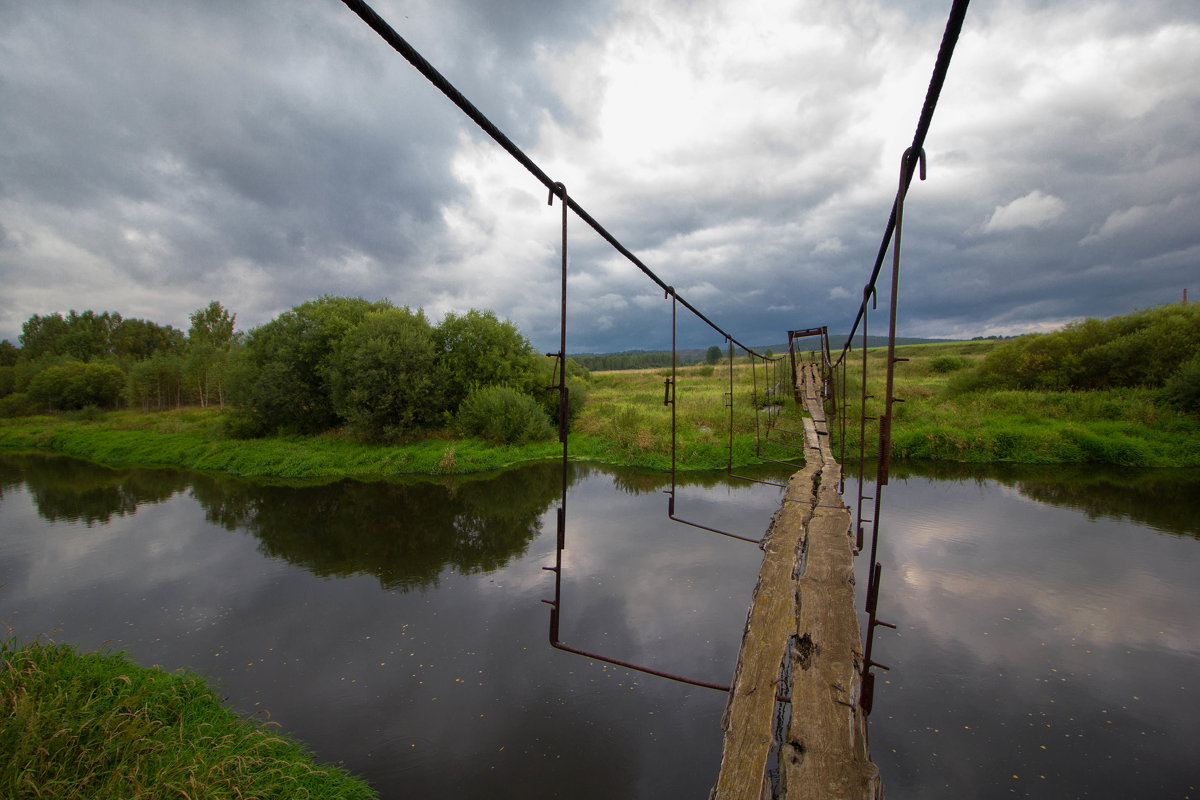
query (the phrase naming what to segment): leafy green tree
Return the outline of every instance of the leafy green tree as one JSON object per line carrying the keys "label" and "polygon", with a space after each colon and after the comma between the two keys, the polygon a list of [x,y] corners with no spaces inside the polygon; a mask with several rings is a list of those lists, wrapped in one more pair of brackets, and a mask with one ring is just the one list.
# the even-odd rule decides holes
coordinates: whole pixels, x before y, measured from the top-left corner
{"label": "leafy green tree", "polygon": [[6,339],[0,340],[0,367],[11,367],[15,366],[20,355],[21,351]]}
{"label": "leafy green tree", "polygon": [[105,311],[100,314],[87,310],[81,313],[71,310],[67,318],[68,331],[65,342],[65,354],[85,362],[104,357],[112,353],[112,341],[113,333],[123,320],[119,313]]}
{"label": "leafy green tree", "polygon": [[26,359],[33,360],[45,356],[66,356],[82,362],[105,357],[113,353],[113,335],[122,322],[121,314],[107,311],[97,314],[89,309],[81,313],[71,310],[65,319],[59,312],[45,317],[34,315],[23,324],[21,337],[22,351]]}
{"label": "leafy green tree", "polygon": [[342,338],[332,359],[329,374],[332,404],[337,414],[362,434],[375,438],[402,435],[434,420],[442,407],[439,396],[439,369],[432,330],[422,311],[414,312],[405,307],[383,309],[367,313],[363,320]]}
{"label": "leafy green tree", "polygon": [[708,365],[715,365],[720,361],[721,355],[721,347],[714,345],[707,348],[705,360]]}
{"label": "leafy green tree", "polygon": [[184,380],[183,357],[179,355],[160,351],[149,358],[136,362],[131,366],[127,379],[126,397],[131,405],[141,405],[144,412],[152,410],[159,411],[178,407],[182,404]]}
{"label": "leafy green tree", "polygon": [[195,388],[197,397],[202,407],[207,407],[214,394],[220,407],[225,407],[225,380],[231,350],[240,337],[235,331],[236,315],[232,315],[215,300],[206,307],[197,310],[190,315],[191,326],[188,333],[188,353],[185,369],[189,383]]}
{"label": "leafy green tree", "polygon": [[114,331],[111,340],[113,353],[125,363],[147,359],[158,353],[181,355],[185,341],[183,332],[171,326],[162,326],[150,321],[139,319],[123,319]]}
{"label": "leafy green tree", "polygon": [[385,300],[370,302],[360,298],[326,296],[303,303],[250,332],[246,339],[244,358],[236,370],[239,379],[231,386],[236,401],[242,405],[254,427],[263,432],[286,430],[309,433],[325,430],[338,424],[340,419],[334,407],[329,388],[332,361],[340,341],[371,312],[393,307]]}
{"label": "leafy green tree", "polygon": [[472,390],[495,385],[509,385],[523,392],[534,392],[539,386],[539,355],[511,321],[500,321],[493,312],[472,309],[463,315],[448,314],[434,330],[444,387],[446,407],[451,410],[457,409]]}
{"label": "leafy green tree", "polygon": [[68,330],[67,322],[59,312],[48,316],[32,315],[22,326],[22,332],[19,338],[23,357],[29,362],[47,355],[64,355],[65,337]]}
{"label": "leafy green tree", "polygon": [[188,316],[191,323],[188,334],[188,343],[194,346],[201,345],[218,349],[227,348],[235,341],[235,329],[236,315],[232,315],[214,299],[208,306],[198,309]]}

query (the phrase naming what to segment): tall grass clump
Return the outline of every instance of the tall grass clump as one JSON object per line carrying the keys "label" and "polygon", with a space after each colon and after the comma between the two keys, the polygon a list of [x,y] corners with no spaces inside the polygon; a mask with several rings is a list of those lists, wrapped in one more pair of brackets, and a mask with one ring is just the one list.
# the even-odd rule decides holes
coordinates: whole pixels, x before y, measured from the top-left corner
{"label": "tall grass clump", "polygon": [[248,721],[221,705],[212,689],[196,674],[139,667],[122,654],[112,652],[80,653],[73,646],[0,641],[0,796],[10,798],[133,800],[140,798],[326,798],[345,800],[378,797],[365,782],[336,767],[317,764],[301,744],[257,722]]}

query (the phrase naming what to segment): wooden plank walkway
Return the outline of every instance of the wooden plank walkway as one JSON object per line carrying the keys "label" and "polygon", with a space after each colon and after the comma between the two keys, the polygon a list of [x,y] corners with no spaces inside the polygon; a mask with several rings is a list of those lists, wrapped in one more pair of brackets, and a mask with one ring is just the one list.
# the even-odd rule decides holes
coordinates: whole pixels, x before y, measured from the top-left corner
{"label": "wooden plank walkway", "polygon": [[[765,798],[883,798],[882,784],[867,749],[866,720],[858,703],[861,689],[862,644],[855,606],[851,517],[838,492],[841,468],[830,450],[817,378],[806,369],[803,392],[806,409],[813,418],[805,420],[806,465],[790,479],[781,508],[772,520],[722,726],[725,735],[720,773],[711,795],[714,800],[761,800]],[[781,741],[777,741],[777,695],[791,695],[791,717]],[[769,771],[773,754],[778,765],[778,796]]]}

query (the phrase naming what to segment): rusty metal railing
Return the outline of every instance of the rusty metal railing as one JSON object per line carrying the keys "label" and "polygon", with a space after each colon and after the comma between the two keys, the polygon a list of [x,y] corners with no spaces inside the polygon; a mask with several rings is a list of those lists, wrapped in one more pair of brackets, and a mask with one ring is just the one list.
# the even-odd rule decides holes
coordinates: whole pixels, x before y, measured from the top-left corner
{"label": "rusty metal railing", "polygon": [[[895,625],[877,618],[882,566],[877,559],[884,487],[888,485],[893,423],[895,404],[904,401],[895,395],[895,365],[908,360],[897,356],[895,345],[904,204],[909,186],[906,178],[918,170],[921,181],[926,179],[926,162],[923,150],[908,148],[902,156],[899,186],[894,206],[895,212],[894,238],[892,242],[892,264],[883,409],[877,418],[868,414],[868,400],[876,399],[868,392],[868,301],[872,309],[876,307],[877,293],[873,282],[865,286],[860,313],[862,336],[862,357],[859,417],[859,448],[857,468],[858,483],[855,519],[856,531],[856,550],[861,552],[864,546],[865,526],[869,524],[871,529],[869,567],[865,609],[868,619],[863,658],[863,688],[859,701],[866,713],[870,713],[873,702],[875,678],[874,668],[890,669],[873,658],[875,631],[880,626],[894,629]],[[878,419],[878,449],[873,480],[873,495],[866,495],[867,482],[865,450],[867,421]],[[864,501],[873,502],[871,519],[864,516]],[[842,406],[846,406],[844,376]],[[845,367],[845,349],[840,364]],[[845,428],[843,424],[843,453]]]}

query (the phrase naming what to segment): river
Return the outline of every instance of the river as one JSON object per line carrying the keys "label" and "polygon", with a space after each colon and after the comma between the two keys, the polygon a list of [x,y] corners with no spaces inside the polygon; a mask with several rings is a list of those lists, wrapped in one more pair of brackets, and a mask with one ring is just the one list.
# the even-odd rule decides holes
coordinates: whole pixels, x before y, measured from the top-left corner
{"label": "river", "polygon": [[[233,705],[278,723],[328,761],[343,763],[392,797],[611,798],[707,797],[719,764],[724,694],[627,670],[549,647],[547,599],[551,599],[561,474],[553,463],[440,482],[274,486],[168,470],[109,470],[69,459],[0,455],[0,618],[18,636],[126,650],[139,662],[214,676]],[[1194,619],[1200,596],[1200,476],[1160,472],[1157,482],[1126,473],[1000,470],[906,473],[900,470],[886,492],[879,560],[884,564],[880,616],[900,627],[876,633],[875,659],[893,668],[879,674],[870,743],[889,797],[1096,796],[1195,796],[1200,639]],[[566,514],[561,639],[579,648],[720,684],[729,681],[761,555],[756,546],[668,521],[663,474],[572,465]],[[772,486],[705,474],[679,487],[678,515],[749,537],[761,536],[782,495]],[[767,480],[787,475],[786,468],[754,473]]]}

